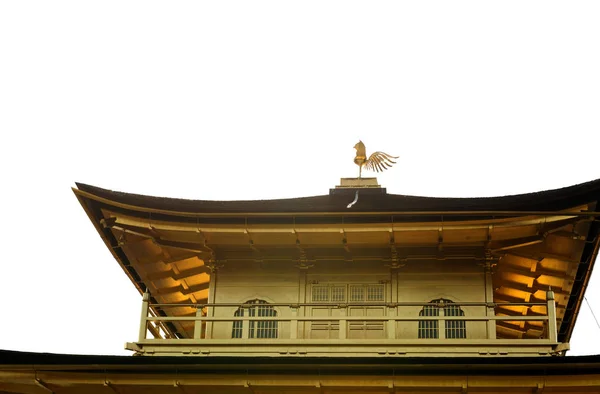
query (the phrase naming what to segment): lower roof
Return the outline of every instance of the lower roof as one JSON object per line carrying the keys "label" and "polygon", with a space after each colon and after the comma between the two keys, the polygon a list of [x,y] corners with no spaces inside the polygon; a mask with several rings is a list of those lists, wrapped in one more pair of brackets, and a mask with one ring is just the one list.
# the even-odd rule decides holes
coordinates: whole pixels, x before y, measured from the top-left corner
{"label": "lower roof", "polygon": [[463,357],[459,358],[437,357],[260,357],[151,356],[147,357],[100,355],[81,355],[27,352],[0,350],[0,371],[36,368],[37,371],[71,371],[83,372],[98,371],[150,373],[165,372],[226,374],[244,372],[250,374],[270,373],[321,374],[400,374],[451,375],[455,374],[484,375],[519,375],[542,374],[567,375],[600,374],[600,355],[562,357],[558,356],[532,357]]}
{"label": "lower roof", "polygon": [[569,394],[597,392],[600,388],[600,356],[560,357],[520,357],[438,358],[372,357],[368,358],[310,357],[211,357],[196,356],[166,357],[139,357],[43,354],[0,351],[0,392],[22,393],[93,394],[117,393],[122,394],[142,393],[147,394],[179,393],[192,394],[337,394],[341,393],[356,394],[381,394],[415,392],[443,392],[488,394],[492,392]]}

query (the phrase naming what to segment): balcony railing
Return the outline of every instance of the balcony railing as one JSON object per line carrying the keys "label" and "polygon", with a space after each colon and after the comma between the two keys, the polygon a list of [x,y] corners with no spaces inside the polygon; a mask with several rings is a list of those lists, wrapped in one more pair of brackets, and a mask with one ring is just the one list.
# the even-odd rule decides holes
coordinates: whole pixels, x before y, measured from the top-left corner
{"label": "balcony railing", "polygon": [[[278,312],[276,316],[236,316],[232,311],[256,308],[256,304],[215,303],[211,304],[151,304],[149,294],[144,295],[140,328],[138,341],[126,347],[141,354],[211,354],[215,355],[270,354],[297,354],[334,355],[357,353],[432,355],[452,354],[457,355],[490,354],[525,355],[547,355],[565,350],[567,345],[558,344],[557,337],[556,308],[553,291],[548,291],[546,303],[505,303],[457,302],[452,304],[403,302],[393,303],[275,303],[265,304]],[[525,323],[537,328],[540,335],[535,338],[496,339],[496,322],[509,322],[519,325]],[[495,314],[495,309],[501,306],[520,306],[535,307],[546,312],[531,316],[507,316]],[[462,338],[446,337],[447,323],[452,321],[465,322],[469,334]],[[414,333],[420,322],[435,322],[436,337],[421,339]],[[261,322],[277,322],[276,335],[257,338],[249,332],[254,329],[260,330]],[[197,314],[190,316],[158,316],[156,310],[168,314],[169,308],[195,308]],[[481,313],[477,314],[467,313],[463,316],[444,316],[444,310],[450,305]],[[415,316],[415,308],[422,308],[427,306],[439,308],[437,316]],[[354,309],[377,311],[375,316],[351,316],[348,311]],[[309,316],[312,309],[336,311],[335,316]],[[328,338],[314,338],[315,327],[325,327]],[[359,336],[370,330],[377,333],[376,337]],[[232,331],[236,326],[240,334],[232,338]],[[479,330],[471,329],[477,323]]]}

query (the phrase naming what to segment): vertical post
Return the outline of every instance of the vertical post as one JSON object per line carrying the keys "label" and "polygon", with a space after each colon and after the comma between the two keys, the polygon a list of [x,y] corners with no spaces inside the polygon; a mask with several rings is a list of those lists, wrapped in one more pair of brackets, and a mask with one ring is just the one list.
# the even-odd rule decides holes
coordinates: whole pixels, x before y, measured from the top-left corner
{"label": "vertical post", "polygon": [[388,339],[396,339],[396,332],[397,322],[395,319],[398,315],[398,308],[397,304],[398,300],[398,269],[393,267],[390,270],[390,284],[391,300],[390,300],[393,306],[387,308],[388,316],[388,328],[387,326],[388,336],[387,334]]}
{"label": "vertical post", "polygon": [[393,306],[395,307],[389,307],[388,310],[388,328],[387,326],[388,336],[387,334],[388,339],[396,339],[396,328],[397,322],[395,319],[397,315],[397,306]]}
{"label": "vertical post", "polygon": [[[487,261],[484,267],[485,271],[484,273],[485,277],[484,279],[485,287],[485,299],[486,305],[485,309],[486,313],[486,317],[495,316],[495,310],[493,302],[493,294],[494,292],[492,280],[492,265],[491,261]],[[496,320],[487,320],[486,326],[487,330],[487,339],[496,339]]]}
{"label": "vertical post", "polygon": [[548,326],[548,338],[550,341],[555,343],[558,342],[557,335],[556,309],[554,291],[550,290],[546,292],[547,304]]}
{"label": "vertical post", "polygon": [[392,266],[391,268],[390,266],[390,279],[389,281],[390,287],[389,291],[390,297],[388,301],[393,303],[397,303],[398,301],[398,277],[397,270],[398,272],[398,267],[396,267]]}
{"label": "vertical post", "polygon": [[347,337],[347,320],[342,318],[340,318],[339,323],[339,339],[346,339]]}
{"label": "vertical post", "polygon": [[298,313],[298,308],[293,306],[289,308],[291,309],[292,320],[290,322],[290,339],[297,339],[298,337],[298,319],[297,321]]}
{"label": "vertical post", "polygon": [[[194,331],[193,338],[196,339],[201,339],[202,329],[202,324],[205,322],[202,320],[195,320],[194,323]],[[196,313],[196,318],[202,317],[202,308],[198,307],[197,306]]]}
{"label": "vertical post", "polygon": [[[299,282],[298,303],[306,303],[307,283],[307,268],[305,269],[299,268]],[[306,333],[307,327],[306,321],[303,320],[300,324],[300,329],[299,338],[304,338],[309,335]],[[298,311],[299,315],[302,317],[306,317],[307,313],[307,306],[301,306]]]}
{"label": "vertical post", "polygon": [[[209,282],[209,286],[208,301],[209,304],[214,304],[216,300],[216,287],[217,275],[219,266],[216,261],[210,261],[207,265],[211,271]],[[212,339],[213,327],[214,322],[210,321],[206,321],[206,326],[205,339]],[[215,317],[215,308],[210,305],[207,309],[207,317]]]}
{"label": "vertical post", "polygon": [[147,320],[149,308],[149,303],[150,295],[147,288],[143,295],[142,303],[141,316],[139,334],[139,340],[140,342],[146,339],[147,326],[148,322]]}
{"label": "vertical post", "polygon": [[[438,338],[442,340],[446,339],[446,320],[438,320]],[[442,307],[438,307],[439,312],[439,316],[446,317],[445,310],[446,309]]]}
{"label": "vertical post", "polygon": [[347,339],[348,329],[348,321],[344,317],[348,316],[348,312],[349,308],[345,305],[344,304],[343,308],[339,308],[340,313],[339,328],[339,339]]}
{"label": "vertical post", "polygon": [[[250,320],[243,320],[242,327],[242,338],[245,339],[249,339],[249,327],[251,323]],[[244,309],[243,318],[245,318],[250,315],[250,310],[251,309],[248,308]],[[256,330],[256,322],[254,326]]]}

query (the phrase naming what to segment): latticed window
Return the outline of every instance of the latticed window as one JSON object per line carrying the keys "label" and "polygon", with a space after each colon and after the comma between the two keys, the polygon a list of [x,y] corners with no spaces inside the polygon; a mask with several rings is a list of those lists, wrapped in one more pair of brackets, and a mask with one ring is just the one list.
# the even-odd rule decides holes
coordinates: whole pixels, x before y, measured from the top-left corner
{"label": "latticed window", "polygon": [[313,286],[312,289],[312,301],[315,302],[326,302],[330,300],[329,294],[329,290],[330,290],[328,286]]}
{"label": "latticed window", "polygon": [[382,284],[368,284],[364,285],[350,285],[350,302],[370,302],[385,301],[384,294],[384,290],[385,286]]}
{"label": "latticed window", "polygon": [[384,301],[384,285],[368,285],[366,286],[367,294],[366,301]]}
{"label": "latticed window", "polygon": [[[463,320],[445,320],[445,334],[446,338],[451,339],[462,339],[466,338],[466,322]],[[462,311],[460,307],[456,305],[446,305],[444,308],[444,312],[445,316],[464,316],[464,311]],[[445,300],[445,303],[450,303],[451,301]]]}
{"label": "latticed window", "polygon": [[[419,316],[440,316],[440,311],[443,311],[443,315],[447,317],[460,316],[464,316],[464,313],[459,306],[453,305],[452,301],[445,299],[439,299],[429,302],[433,304],[443,304],[443,307],[436,305],[427,305],[420,311]],[[445,320],[445,338],[450,339],[462,339],[466,338],[466,322],[463,320]],[[439,338],[439,320],[425,320],[419,321],[418,338]]]}
{"label": "latticed window", "polygon": [[312,302],[346,302],[346,285],[317,285],[312,287]]}
{"label": "latticed window", "polygon": [[[239,308],[234,314],[235,317],[276,317],[277,313],[272,306],[268,305],[266,301],[257,299],[247,302],[245,306]],[[260,320],[262,321],[249,321],[248,338],[277,338],[278,334],[278,321]],[[232,338],[243,338],[243,327],[244,321],[233,321]]]}
{"label": "latticed window", "polygon": [[346,299],[346,287],[337,285],[338,286],[331,286],[331,301],[334,302],[344,302]]}
{"label": "latticed window", "polygon": [[385,301],[385,296],[384,292],[385,286],[384,284],[352,284],[348,285],[342,284],[316,285],[312,286],[312,292],[311,296],[312,302],[372,302]]}
{"label": "latticed window", "polygon": [[[438,320],[423,320],[419,322],[418,338],[438,338],[439,335],[438,330]],[[419,316],[439,316],[439,307],[432,305],[427,305],[420,311]]]}
{"label": "latticed window", "polygon": [[365,297],[365,295],[364,297],[365,291],[364,286],[360,285],[351,285],[350,288],[350,300],[351,302],[364,301]]}
{"label": "latticed window", "polygon": [[[243,332],[243,321],[234,321],[233,323],[232,334],[232,338],[242,338]],[[234,317],[243,317],[244,315],[244,308],[240,308],[234,313]]]}

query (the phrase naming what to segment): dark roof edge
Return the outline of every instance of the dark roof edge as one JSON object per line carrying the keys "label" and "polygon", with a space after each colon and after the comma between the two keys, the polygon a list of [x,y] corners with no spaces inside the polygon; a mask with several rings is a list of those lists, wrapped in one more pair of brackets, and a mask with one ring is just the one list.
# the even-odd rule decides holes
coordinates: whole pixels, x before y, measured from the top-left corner
{"label": "dark roof edge", "polygon": [[377,193],[363,193],[356,206],[349,210],[345,207],[352,198],[357,189],[344,189],[330,195],[266,200],[245,200],[229,201],[195,200],[157,197],[113,191],[81,183],[76,183],[78,190],[100,198],[123,204],[151,209],[179,212],[202,213],[208,212],[227,213],[258,212],[262,213],[285,212],[341,212],[364,211],[368,212],[389,211],[459,211],[470,210],[483,211],[504,210],[527,211],[557,211],[600,200],[600,179],[562,188],[523,194],[495,197],[473,197],[455,198],[425,197]]}
{"label": "dark roof edge", "polygon": [[432,371],[452,373],[469,371],[469,373],[502,373],[506,374],[545,373],[550,370],[555,374],[567,374],[600,373],[600,355],[561,357],[405,357],[239,357],[158,356],[146,357],[100,355],[84,355],[41,353],[0,350],[0,370],[34,366],[38,370],[48,369],[68,371],[101,370],[124,369],[128,370],[159,369],[166,371],[173,370],[199,370],[208,372],[228,371],[229,373],[237,371],[285,370],[304,371],[311,373],[316,370],[324,371],[375,370],[386,372],[391,370],[409,373],[418,373]]}

